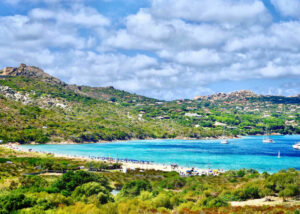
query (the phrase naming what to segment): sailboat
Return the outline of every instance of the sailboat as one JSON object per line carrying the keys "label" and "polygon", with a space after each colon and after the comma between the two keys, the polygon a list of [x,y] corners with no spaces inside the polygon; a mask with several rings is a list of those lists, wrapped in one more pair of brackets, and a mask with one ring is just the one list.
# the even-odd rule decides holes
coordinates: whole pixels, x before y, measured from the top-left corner
{"label": "sailboat", "polygon": [[262,142],[265,143],[275,143],[275,141],[271,139],[270,138],[268,132],[269,131],[266,131],[264,137],[263,135],[263,139]]}
{"label": "sailboat", "polygon": [[225,127],[224,125],[223,133],[221,141],[221,144],[227,144],[230,142],[226,139],[225,138]]}
{"label": "sailboat", "polygon": [[280,158],[280,151],[278,151],[278,158]]}

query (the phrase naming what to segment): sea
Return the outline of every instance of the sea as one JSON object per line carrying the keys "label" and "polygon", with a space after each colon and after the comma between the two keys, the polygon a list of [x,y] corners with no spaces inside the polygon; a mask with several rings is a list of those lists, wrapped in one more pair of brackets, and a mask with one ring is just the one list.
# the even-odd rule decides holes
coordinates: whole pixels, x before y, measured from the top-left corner
{"label": "sea", "polygon": [[176,164],[187,167],[194,167],[204,169],[222,169],[226,170],[248,169],[254,169],[260,172],[265,172],[273,173],[283,169],[295,168],[300,171],[300,150],[296,150],[291,146],[300,141],[300,135],[288,135],[284,136],[270,136],[276,143],[262,143],[263,136],[249,136],[236,139],[229,139],[229,144],[221,144],[220,140],[177,140],[170,139],[148,140],[138,140],[117,142],[105,143],[83,144],[69,144],[65,145],[59,144],[33,145],[22,145],[23,148],[32,149],[36,151],[50,152],[62,155],[67,155],[91,157],[106,157],[133,160],[134,161],[148,161],[163,164]]}

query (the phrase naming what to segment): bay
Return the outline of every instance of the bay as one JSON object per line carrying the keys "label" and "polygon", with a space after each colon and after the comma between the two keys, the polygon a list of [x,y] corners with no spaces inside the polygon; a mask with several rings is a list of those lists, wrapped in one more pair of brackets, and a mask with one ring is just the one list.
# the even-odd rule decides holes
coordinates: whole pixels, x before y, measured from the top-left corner
{"label": "bay", "polygon": [[[300,141],[300,135],[289,135],[287,136],[270,136],[276,142],[267,144],[262,143],[262,136],[250,136],[237,139],[230,139],[228,144],[221,144],[219,140],[175,140],[171,139],[165,140],[140,140],[106,143],[84,144],[70,144],[64,145],[58,144],[36,145],[22,145],[23,148],[32,149],[38,151],[49,152],[64,155],[107,157],[143,161],[152,161],[156,163],[167,164],[175,163],[182,166],[206,169],[210,168],[215,169],[223,169],[228,170],[233,169],[250,168],[255,169],[261,172],[266,171],[271,173],[276,172],[282,169],[294,168],[300,171],[300,150],[294,150],[291,146]],[[277,157],[280,150],[280,158]]]}

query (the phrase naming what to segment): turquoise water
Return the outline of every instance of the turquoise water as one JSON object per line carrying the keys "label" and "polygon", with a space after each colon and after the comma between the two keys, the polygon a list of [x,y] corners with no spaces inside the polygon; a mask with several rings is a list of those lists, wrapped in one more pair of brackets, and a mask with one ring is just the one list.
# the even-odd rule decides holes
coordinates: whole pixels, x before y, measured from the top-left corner
{"label": "turquoise water", "polygon": [[[120,142],[89,144],[65,145],[24,145],[23,148],[31,148],[37,151],[43,151],[55,153],[90,157],[88,156],[108,157],[124,159],[128,158],[134,160],[153,161],[157,163],[176,163],[183,166],[203,168],[224,169],[229,169],[252,168],[261,172],[265,171],[272,172],[276,172],[282,169],[295,168],[300,170],[300,150],[293,149],[292,145],[300,141],[300,135],[293,135],[289,136],[271,136],[271,139],[275,140],[275,144],[262,144],[262,136],[256,136],[246,137],[239,139],[231,139],[229,144],[220,144],[220,140],[148,140]],[[281,154],[281,158],[277,158],[279,150]]]}

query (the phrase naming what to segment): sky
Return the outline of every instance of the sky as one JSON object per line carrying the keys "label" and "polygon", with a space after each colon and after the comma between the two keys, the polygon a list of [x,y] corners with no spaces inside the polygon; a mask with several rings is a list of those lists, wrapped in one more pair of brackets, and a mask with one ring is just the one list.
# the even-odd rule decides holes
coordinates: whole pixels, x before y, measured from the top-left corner
{"label": "sky", "polygon": [[21,63],[40,67],[46,72],[70,84],[97,86],[109,86],[150,97],[167,100],[186,98],[223,92],[229,92],[245,89],[260,94],[266,94],[292,96],[300,93],[300,0],[156,0],[0,0],[0,67],[16,67]]}

